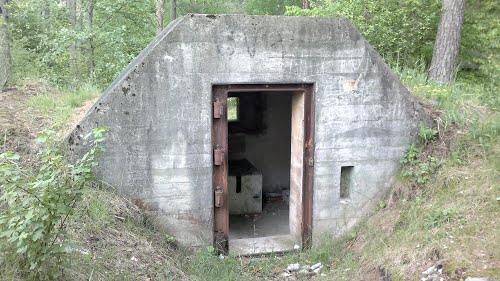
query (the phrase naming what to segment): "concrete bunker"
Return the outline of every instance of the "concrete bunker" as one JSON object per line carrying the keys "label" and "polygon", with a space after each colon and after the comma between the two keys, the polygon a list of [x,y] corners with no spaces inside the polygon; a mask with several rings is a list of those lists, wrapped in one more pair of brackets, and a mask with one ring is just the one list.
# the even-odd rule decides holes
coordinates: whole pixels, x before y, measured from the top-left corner
{"label": "concrete bunker", "polygon": [[157,223],[168,230],[183,246],[213,245],[226,253],[245,254],[284,251],[317,243],[326,235],[339,235],[354,225],[378,200],[391,185],[394,173],[407,145],[416,139],[419,121],[425,118],[419,105],[369,44],[349,22],[340,18],[324,18],[224,15],[187,15],[171,23],[123,72],[111,85],[68,138],[71,147],[77,154],[86,150],[85,136],[95,127],[105,125],[109,127],[105,152],[99,161],[98,177],[148,211]]}

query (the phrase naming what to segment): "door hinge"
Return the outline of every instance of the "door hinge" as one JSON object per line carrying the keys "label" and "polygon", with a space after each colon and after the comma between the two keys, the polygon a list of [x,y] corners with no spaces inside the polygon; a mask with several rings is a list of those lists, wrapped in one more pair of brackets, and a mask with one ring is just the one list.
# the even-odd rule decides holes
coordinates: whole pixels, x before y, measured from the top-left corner
{"label": "door hinge", "polygon": [[223,193],[224,193],[220,186],[217,186],[214,192],[214,203],[215,207],[219,208],[223,207],[224,203]]}
{"label": "door hinge", "polygon": [[224,110],[224,106],[222,102],[217,99],[213,104],[213,118],[218,119],[220,119],[223,115]]}
{"label": "door hinge", "polygon": [[215,166],[219,166],[223,164],[224,160],[224,150],[217,146],[214,150],[214,164]]}

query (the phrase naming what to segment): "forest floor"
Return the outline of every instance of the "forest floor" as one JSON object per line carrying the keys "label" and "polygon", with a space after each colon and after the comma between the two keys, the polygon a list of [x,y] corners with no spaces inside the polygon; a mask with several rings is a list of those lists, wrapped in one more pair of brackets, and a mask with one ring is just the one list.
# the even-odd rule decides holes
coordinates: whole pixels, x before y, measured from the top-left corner
{"label": "forest floor", "polygon": [[[489,276],[490,280],[500,280],[500,147],[497,109],[478,105],[474,102],[463,101],[461,110],[478,113],[474,122],[459,125],[457,120],[445,128],[436,127],[437,139],[429,143],[420,153],[416,166],[427,178],[424,184],[416,183],[415,178],[400,176],[398,182],[385,199],[380,201],[378,209],[368,216],[351,231],[340,238],[327,237],[313,249],[285,254],[260,257],[226,257],[222,259],[213,255],[212,248],[194,250],[178,249],[175,245],[175,239],[151,223],[144,212],[129,201],[116,195],[106,186],[89,191],[77,206],[77,210],[68,227],[68,238],[76,245],[69,263],[64,270],[63,280],[310,280],[464,280],[468,277]],[[64,136],[95,102],[98,92],[90,90],[76,95],[65,93],[41,83],[31,83],[5,89],[0,95],[0,151],[17,151],[27,166],[36,165],[38,148],[33,139],[41,129],[54,129]],[[314,276],[295,273],[286,278],[288,264],[297,263],[311,265],[319,261],[324,265],[323,274]],[[7,276],[11,280],[23,280],[24,273],[13,263],[0,269],[0,276]],[[431,117],[436,121],[443,120],[449,111],[431,106]],[[433,91],[418,83],[410,83],[415,93]],[[439,166],[434,170],[428,168],[431,158],[439,159]]]}
{"label": "forest floor", "polygon": [[22,159],[31,159],[37,150],[34,139],[39,129],[47,126],[48,122],[43,116],[35,113],[26,106],[27,99],[36,95],[39,89],[29,87],[21,88],[8,88],[0,92],[0,129],[1,137],[0,144],[3,151],[16,151],[26,156]]}

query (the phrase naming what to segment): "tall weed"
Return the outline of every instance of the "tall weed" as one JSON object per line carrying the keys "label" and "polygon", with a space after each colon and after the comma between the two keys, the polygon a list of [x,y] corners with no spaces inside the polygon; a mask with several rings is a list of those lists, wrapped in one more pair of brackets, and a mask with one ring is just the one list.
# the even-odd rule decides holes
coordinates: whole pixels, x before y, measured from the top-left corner
{"label": "tall weed", "polygon": [[[40,133],[36,140],[43,145],[40,154],[40,167],[33,173],[19,165],[19,155],[9,152],[0,154],[0,182],[1,190],[0,205],[0,250],[6,256],[18,255],[19,269],[21,274],[40,279],[55,279],[61,274],[61,266],[65,261],[66,253],[72,246],[65,243],[65,229],[68,219],[74,212],[75,204],[79,201],[93,177],[92,170],[97,164],[96,159],[102,150],[100,143],[104,141],[103,133],[106,129],[102,127],[94,130],[90,150],[74,164],[66,159],[64,151],[56,146],[53,137],[55,133],[48,131]],[[9,263],[9,260],[0,260],[0,263]]]}

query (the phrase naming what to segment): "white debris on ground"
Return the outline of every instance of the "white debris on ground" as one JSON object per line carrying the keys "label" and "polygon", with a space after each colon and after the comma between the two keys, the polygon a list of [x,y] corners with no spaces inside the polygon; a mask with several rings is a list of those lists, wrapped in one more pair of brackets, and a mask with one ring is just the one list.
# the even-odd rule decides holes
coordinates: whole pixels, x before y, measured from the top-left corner
{"label": "white debris on ground", "polygon": [[320,262],[313,265],[302,265],[302,266],[298,263],[293,263],[289,265],[288,266],[286,270],[286,271],[281,274],[281,277],[288,278],[290,278],[294,276],[294,274],[303,275],[313,276],[316,275],[324,275],[320,273],[323,267],[323,266],[321,262]]}
{"label": "white debris on ground", "polygon": [[428,268],[422,272],[422,276],[421,281],[443,281],[447,280],[444,275],[443,272],[443,266],[439,264],[437,264]]}
{"label": "white debris on ground", "polygon": [[89,251],[84,249],[79,248],[70,246],[68,246],[63,250],[67,253],[78,253],[84,255],[89,255]]}
{"label": "white debris on ground", "polygon": [[291,272],[296,271],[300,269],[300,264],[298,263],[293,263],[295,264],[290,264],[287,268],[287,270]]}

